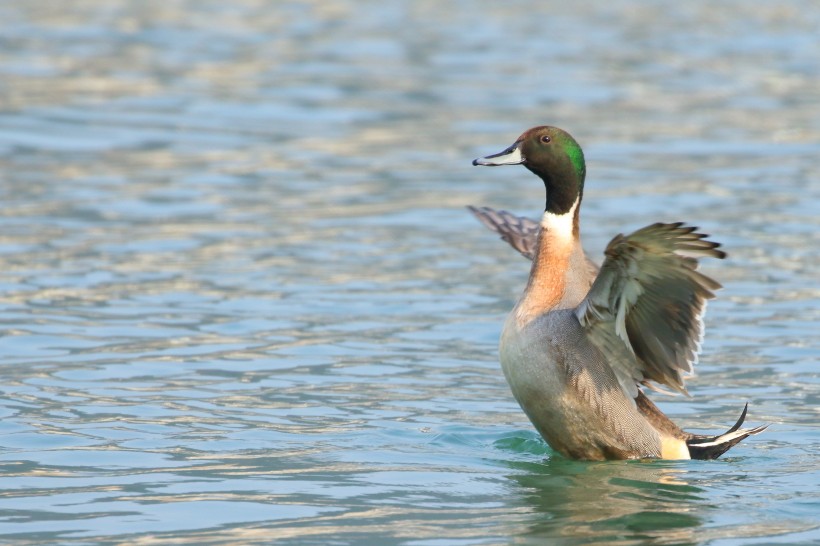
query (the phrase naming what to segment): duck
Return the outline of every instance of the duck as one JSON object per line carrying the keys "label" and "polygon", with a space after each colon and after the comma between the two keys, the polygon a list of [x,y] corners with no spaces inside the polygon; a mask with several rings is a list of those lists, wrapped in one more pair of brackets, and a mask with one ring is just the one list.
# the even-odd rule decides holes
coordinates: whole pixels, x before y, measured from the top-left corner
{"label": "duck", "polygon": [[600,267],[584,251],[580,237],[580,211],[587,169],[582,148],[568,132],[550,125],[528,129],[503,151],[473,160],[473,166],[523,166],[542,180],[546,190],[545,210],[539,222],[487,207],[470,207],[472,213],[532,262],[527,284],[504,323],[499,342],[499,358],[504,375],[518,404],[542,437],[556,453],[576,460],[670,459],[715,459],[746,438],[764,431],[768,425],[744,428],[748,402],[735,425],[722,434],[705,435],[686,432],[665,415],[645,393],[646,389],[689,395],[684,382],[693,372],[703,340],[705,307],[721,284],[697,270],[702,258],[724,259],[727,254],[695,227],[680,222],[651,224],[626,235],[618,234],[608,243]]}

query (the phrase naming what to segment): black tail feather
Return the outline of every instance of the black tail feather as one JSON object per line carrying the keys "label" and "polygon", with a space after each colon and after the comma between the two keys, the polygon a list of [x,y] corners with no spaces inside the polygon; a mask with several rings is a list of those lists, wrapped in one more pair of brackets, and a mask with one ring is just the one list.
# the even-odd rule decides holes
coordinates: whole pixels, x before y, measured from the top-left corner
{"label": "black tail feather", "polygon": [[748,408],[748,402],[738,420],[727,432],[717,436],[693,435],[686,442],[692,459],[716,459],[738,443],[749,436],[757,434],[766,429],[769,425],[763,425],[749,429],[742,429],[740,428],[745,420]]}
{"label": "black tail feather", "polygon": [[748,401],[744,406],[744,408],[738,420],[727,432],[727,434],[734,432],[739,429],[745,420],[747,414],[748,406]]}

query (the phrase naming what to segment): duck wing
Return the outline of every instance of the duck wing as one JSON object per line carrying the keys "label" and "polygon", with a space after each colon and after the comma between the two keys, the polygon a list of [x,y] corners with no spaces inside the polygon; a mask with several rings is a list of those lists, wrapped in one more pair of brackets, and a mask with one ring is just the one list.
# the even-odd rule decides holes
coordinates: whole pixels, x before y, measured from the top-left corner
{"label": "duck wing", "polygon": [[525,257],[532,260],[534,256],[539,232],[541,228],[538,222],[524,217],[520,217],[504,210],[496,210],[489,207],[478,207],[468,206],[467,208],[489,229],[499,234],[503,240],[507,242]]}
{"label": "duck wing", "polygon": [[696,271],[699,257],[725,258],[726,254],[718,249],[718,243],[705,240],[706,235],[696,232],[696,228],[677,223],[668,224],[656,223],[636,231],[628,236],[618,235],[608,245],[605,251],[606,258],[586,298],[574,311],[591,340],[606,357],[624,390],[634,399],[638,393],[638,383],[654,388],[651,381],[686,394],[683,374],[692,372],[697,359],[703,332],[703,316],[707,300],[714,297],[713,291],[721,287],[716,281]]}
{"label": "duck wing", "polygon": [[[499,234],[503,240],[508,243],[525,257],[532,260],[536,249],[538,236],[542,228],[537,221],[524,217],[519,216],[504,210],[499,210],[488,207],[478,207],[468,206],[467,208],[489,229]],[[593,278],[597,275],[599,268],[597,264],[587,256],[586,259],[588,268]]]}

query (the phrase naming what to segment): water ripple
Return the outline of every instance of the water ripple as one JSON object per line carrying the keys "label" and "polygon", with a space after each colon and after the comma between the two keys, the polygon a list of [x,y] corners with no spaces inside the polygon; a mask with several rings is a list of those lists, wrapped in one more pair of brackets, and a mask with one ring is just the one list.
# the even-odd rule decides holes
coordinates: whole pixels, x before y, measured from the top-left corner
{"label": "water ripple", "polygon": [[[514,544],[808,544],[820,540],[817,330],[818,198],[816,159],[820,144],[816,44],[817,10],[805,0],[767,6],[742,2],[548,6],[525,0],[481,6],[339,0],[210,3],[185,0],[134,2],[85,0],[43,7],[31,2],[1,5],[3,100],[0,130],[0,538],[17,543],[244,543],[443,546]],[[472,171],[469,159],[507,144],[526,126],[547,122],[568,127],[585,145],[590,175],[585,196],[584,243],[597,256],[613,234],[659,220],[696,222],[724,244],[730,258],[706,271],[726,285],[707,315],[708,335],[690,399],[655,399],[689,430],[705,431],[728,426],[747,400],[752,420],[773,425],[719,461],[578,463],[558,457],[535,433],[509,393],[496,360],[500,324],[527,277],[527,264],[468,216],[465,204],[488,205],[536,215],[543,191],[520,171]]]}

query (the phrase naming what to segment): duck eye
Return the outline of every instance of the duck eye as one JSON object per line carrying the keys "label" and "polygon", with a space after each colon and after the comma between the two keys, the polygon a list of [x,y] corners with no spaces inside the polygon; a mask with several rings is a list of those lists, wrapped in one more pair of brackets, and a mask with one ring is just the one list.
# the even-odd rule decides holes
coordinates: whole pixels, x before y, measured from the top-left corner
{"label": "duck eye", "polygon": [[540,138],[541,142],[546,143],[550,143],[551,141],[551,140],[550,136],[546,135],[545,135]]}

